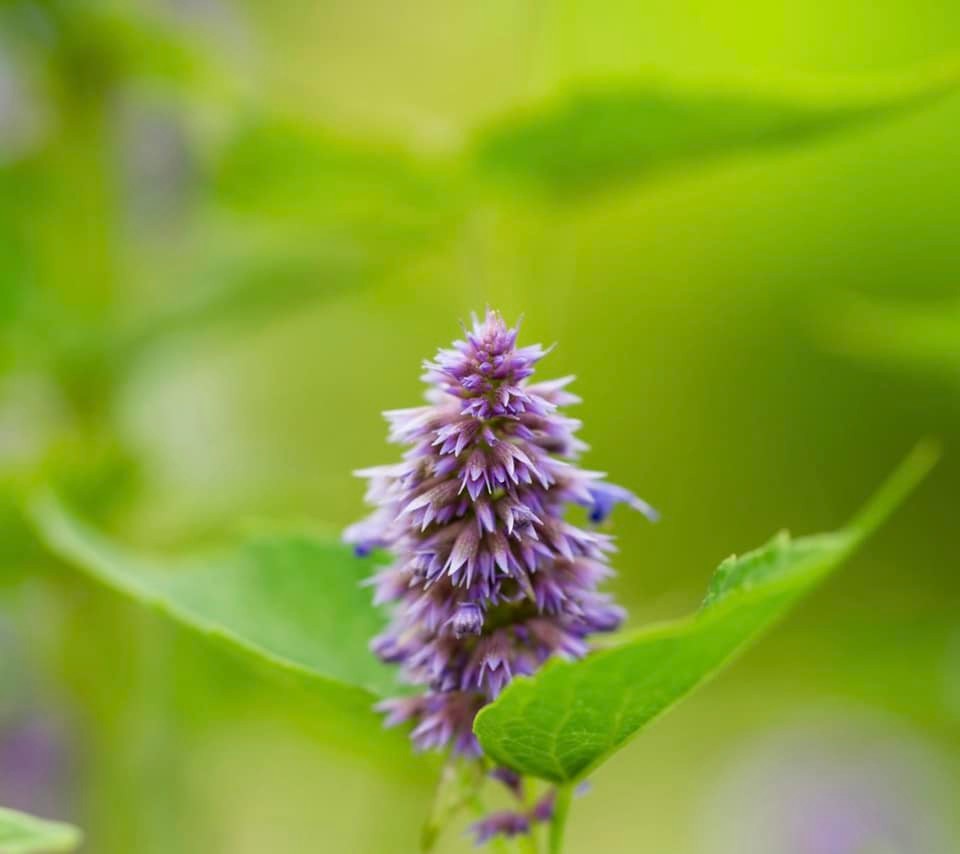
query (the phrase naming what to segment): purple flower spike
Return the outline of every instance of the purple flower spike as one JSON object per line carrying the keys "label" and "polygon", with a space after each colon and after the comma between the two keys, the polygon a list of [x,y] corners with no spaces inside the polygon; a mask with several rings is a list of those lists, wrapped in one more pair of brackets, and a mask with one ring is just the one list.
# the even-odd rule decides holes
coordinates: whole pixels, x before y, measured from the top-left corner
{"label": "purple flower spike", "polygon": [[[379,547],[393,553],[394,563],[374,576],[375,602],[395,605],[389,628],[371,643],[381,660],[399,664],[407,681],[425,688],[420,696],[381,703],[388,725],[412,722],[412,737],[418,749],[449,748],[460,755],[480,756],[480,748],[472,732],[472,721],[481,707],[495,698],[515,675],[530,675],[550,657],[580,658],[588,652],[588,636],[617,629],[624,613],[596,588],[612,573],[607,558],[613,547],[611,536],[575,526],[564,517],[568,505],[586,506],[594,523],[605,520],[616,503],[624,503],[652,517],[652,510],[628,490],[603,482],[599,473],[580,470],[574,463],[586,446],[574,436],[580,422],[560,414],[560,408],[579,401],[565,389],[571,378],[533,383],[534,365],[548,352],[538,345],[517,347],[517,329],[508,328],[498,313],[491,311],[459,340],[424,365],[428,405],[386,412],[392,442],[407,446],[402,462],[357,472],[368,481],[367,502],[376,508],[369,518],[347,529],[344,536],[361,555]],[[519,832],[537,816],[502,813],[477,828],[478,838]]]}

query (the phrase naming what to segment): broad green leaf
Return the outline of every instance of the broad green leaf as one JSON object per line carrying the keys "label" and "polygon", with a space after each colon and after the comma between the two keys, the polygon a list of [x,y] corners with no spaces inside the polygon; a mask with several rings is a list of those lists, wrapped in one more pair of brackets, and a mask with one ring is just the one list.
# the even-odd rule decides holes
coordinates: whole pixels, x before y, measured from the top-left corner
{"label": "broad green leaf", "polygon": [[36,559],[37,545],[31,528],[23,513],[19,485],[4,477],[0,470],[0,595],[7,586],[15,584],[23,578],[31,562]]}
{"label": "broad green leaf", "polygon": [[535,104],[482,130],[475,141],[474,159],[482,169],[527,181],[557,195],[578,195],[648,178],[664,170],[691,166],[736,152],[759,152],[799,144],[919,108],[954,90],[959,76],[954,69],[934,76],[888,86],[882,94],[818,97],[701,88],[700,90],[655,82],[627,82],[572,91],[546,104]]}
{"label": "broad green leaf", "polygon": [[187,299],[161,309],[154,317],[142,318],[117,346],[138,351],[184,332],[208,332],[242,321],[262,323],[283,312],[375,284],[409,260],[450,237],[462,215],[463,202],[452,188],[447,170],[399,146],[349,138],[296,118],[260,118],[242,121],[216,150],[209,153],[211,168],[210,203],[205,222],[211,234],[196,241],[196,258],[188,258],[183,278],[198,281]]}
{"label": "broad green leaf", "polygon": [[146,6],[110,0],[80,3],[55,1],[42,3],[17,2],[9,3],[0,18],[0,25],[12,34],[20,46],[43,56],[68,87],[85,92],[120,81],[145,80],[175,84],[185,93],[226,77],[226,73],[212,60],[210,46],[202,47],[188,29],[177,26],[172,17],[147,11]]}
{"label": "broad green leaf", "polygon": [[823,318],[817,331],[831,349],[852,355],[889,364],[914,367],[960,381],[960,301],[952,300],[924,303],[909,302],[901,303],[875,301],[852,294],[834,299],[829,306],[829,313]]}
{"label": "broad green leaf", "polygon": [[374,695],[397,692],[395,671],[381,664],[368,649],[369,640],[383,627],[384,617],[371,604],[371,591],[361,583],[372,567],[335,540],[303,535],[258,536],[230,550],[180,558],[148,558],[112,543],[71,515],[56,499],[46,496],[33,502],[32,515],[40,537],[54,554],[106,585],[198,631],[223,640],[284,669],[321,681],[331,695],[342,694],[348,703],[356,703],[361,692],[370,704]]}
{"label": "broad green leaf", "polygon": [[444,170],[436,163],[421,159],[399,146],[348,138],[300,120],[264,118],[240,127],[217,157],[214,180],[217,201],[236,213],[290,225],[309,225],[315,241],[332,240],[363,255],[405,250],[447,230],[458,209]]}
{"label": "broad green leaf", "polygon": [[0,807],[0,854],[47,854],[47,852],[59,852],[72,851],[81,843],[81,832],[68,824],[44,820],[16,811]]}
{"label": "broad green leaf", "polygon": [[562,783],[583,777],[626,743],[640,729],[713,674],[831,572],[899,504],[935,463],[936,450],[923,444],[914,451],[855,520],[840,531],[793,540],[783,532],[756,551],[724,561],[713,576],[702,610],[688,618],[642,630],[626,641],[575,662],[553,661],[533,677],[515,679],[495,702],[479,712],[474,728],[489,758],[527,774]]}
{"label": "broad green leaf", "polygon": [[226,259],[217,259],[215,264],[198,265],[187,274],[199,283],[189,294],[172,305],[153,312],[117,335],[109,352],[112,361],[129,369],[139,357],[173,341],[178,344],[184,336],[199,335],[264,327],[275,319],[300,309],[363,287],[373,280],[377,272],[370,263],[352,258],[337,257],[335,253],[303,244],[300,250],[282,246],[258,247],[247,255]]}

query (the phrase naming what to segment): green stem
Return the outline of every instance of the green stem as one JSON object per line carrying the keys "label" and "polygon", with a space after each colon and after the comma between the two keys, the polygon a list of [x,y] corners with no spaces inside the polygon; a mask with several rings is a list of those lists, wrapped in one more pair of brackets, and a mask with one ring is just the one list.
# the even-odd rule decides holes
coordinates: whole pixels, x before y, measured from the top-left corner
{"label": "green stem", "polygon": [[529,854],[539,854],[539,847],[535,833],[536,829],[532,826],[529,833],[518,838],[520,850]]}
{"label": "green stem", "polygon": [[928,439],[917,444],[869,502],[868,506],[861,510],[848,526],[857,541],[861,541],[875,531],[899,504],[923,479],[936,463],[940,455],[939,445],[934,440]]}
{"label": "green stem", "polygon": [[472,798],[478,798],[480,789],[485,777],[484,770],[479,764],[465,762],[462,760],[450,759],[444,767],[439,778],[430,814],[422,830],[420,851],[429,852],[433,850],[440,834],[455,816],[470,803]]}
{"label": "green stem", "polygon": [[562,854],[564,841],[565,829],[572,798],[572,786],[568,785],[558,786],[556,796],[553,819],[550,826],[549,845],[549,854]]}

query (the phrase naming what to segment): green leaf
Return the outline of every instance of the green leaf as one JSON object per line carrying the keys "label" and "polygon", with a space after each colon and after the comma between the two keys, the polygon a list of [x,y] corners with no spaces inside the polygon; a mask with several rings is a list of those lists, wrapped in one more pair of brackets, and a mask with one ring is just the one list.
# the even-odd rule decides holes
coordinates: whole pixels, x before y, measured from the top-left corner
{"label": "green leaf", "polygon": [[0,807],[0,854],[44,854],[48,852],[72,851],[80,844],[81,834],[79,830],[67,824],[39,819],[23,813]]}
{"label": "green leaf", "polygon": [[395,672],[378,661],[368,648],[369,641],[384,625],[384,616],[371,605],[371,591],[361,584],[372,564],[355,557],[351,550],[337,541],[305,535],[257,536],[231,549],[203,555],[174,558],[148,558],[114,544],[76,519],[55,499],[46,495],[34,501],[30,512],[42,540],[53,553],[100,582],[189,627],[266,660],[273,665],[320,682],[330,696],[352,706],[371,703],[375,696],[398,693]]}
{"label": "green leaf", "polygon": [[[397,145],[350,139],[296,117],[256,117],[242,121],[209,156],[211,162],[209,194],[211,202],[189,252],[177,258],[183,280],[195,281],[186,298],[177,298],[124,331],[109,354],[111,364],[128,366],[135,356],[182,334],[205,333],[237,326],[239,322],[263,325],[273,317],[310,303],[376,284],[428,248],[434,248],[452,236],[462,216],[462,202],[452,186],[448,170]],[[160,241],[157,267],[170,274],[167,241]],[[108,344],[118,335],[104,335]]]}
{"label": "green leaf", "polygon": [[930,445],[921,445],[913,452],[854,521],[838,532],[792,540],[784,532],[756,551],[724,561],[713,576],[702,610],[688,618],[642,630],[622,643],[595,653],[580,662],[553,661],[533,677],[515,679],[495,702],[481,711],[473,727],[488,757],[521,772],[559,783],[580,779],[603,762],[648,723],[721,668],[730,658],[780,617],[838,565],[899,504],[934,464],[938,452]]}
{"label": "green leaf", "polygon": [[277,246],[257,246],[247,255],[241,252],[228,259],[217,258],[208,245],[204,252],[215,262],[195,266],[187,275],[198,283],[186,296],[138,321],[109,340],[108,358],[128,370],[140,357],[166,345],[180,345],[184,337],[242,331],[248,328],[262,328],[274,319],[302,308],[358,290],[373,281],[377,271],[371,263],[338,257],[333,252],[306,245],[306,237],[300,249]]}
{"label": "green leaf", "polygon": [[350,249],[362,256],[401,253],[448,233],[460,211],[446,171],[438,163],[419,158],[401,146],[348,138],[298,119],[266,117],[249,122],[237,129],[216,157],[213,188],[218,202],[233,213],[278,225],[308,227],[315,241],[329,241],[341,249]]}
{"label": "green leaf", "polygon": [[187,27],[178,26],[171,16],[156,14],[134,4],[103,0],[93,3],[57,2],[8,4],[2,23],[14,33],[21,48],[44,58],[68,88],[86,95],[99,87],[139,80],[172,84],[187,95],[215,81],[220,92],[228,71],[215,61],[210,45],[202,45]]}
{"label": "green leaf", "polygon": [[960,301],[954,299],[925,302],[885,302],[851,294],[837,296],[831,300],[828,309],[818,321],[817,332],[831,350],[879,362],[927,371],[955,381],[960,380]]}
{"label": "green leaf", "polygon": [[807,142],[916,109],[954,90],[960,76],[954,68],[946,72],[885,86],[881,94],[848,96],[831,95],[815,97],[728,90],[683,88],[656,82],[630,82],[574,90],[548,103],[529,106],[481,131],[475,141],[474,159],[482,169],[529,182],[553,194],[574,196],[652,177],[666,169],[691,166],[739,152],[771,150]]}

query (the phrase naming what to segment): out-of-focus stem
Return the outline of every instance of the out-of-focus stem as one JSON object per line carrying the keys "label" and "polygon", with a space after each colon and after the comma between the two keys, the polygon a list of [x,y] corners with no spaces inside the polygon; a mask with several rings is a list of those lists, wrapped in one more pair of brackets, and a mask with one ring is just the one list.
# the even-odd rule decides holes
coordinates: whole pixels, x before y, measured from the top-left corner
{"label": "out-of-focus stem", "polygon": [[421,832],[421,852],[432,851],[441,832],[454,817],[475,798],[479,796],[479,790],[485,777],[483,766],[450,757],[445,765],[439,778],[431,812]]}
{"label": "out-of-focus stem", "polygon": [[519,837],[519,846],[521,851],[527,854],[539,854],[540,850],[535,832],[535,828],[531,827],[530,832],[527,834]]}
{"label": "out-of-focus stem", "polygon": [[550,825],[549,844],[549,854],[562,854],[564,841],[566,822],[568,817],[572,795],[572,787],[568,784],[557,787],[553,818]]}

